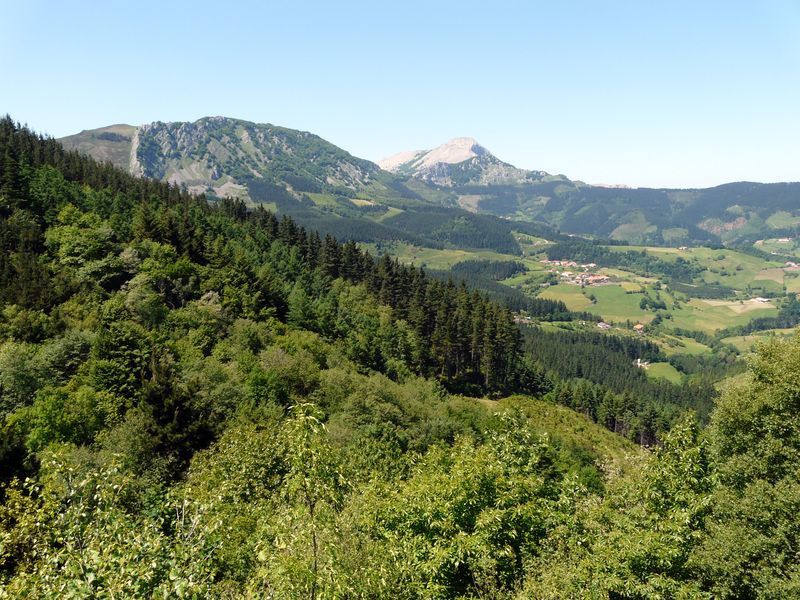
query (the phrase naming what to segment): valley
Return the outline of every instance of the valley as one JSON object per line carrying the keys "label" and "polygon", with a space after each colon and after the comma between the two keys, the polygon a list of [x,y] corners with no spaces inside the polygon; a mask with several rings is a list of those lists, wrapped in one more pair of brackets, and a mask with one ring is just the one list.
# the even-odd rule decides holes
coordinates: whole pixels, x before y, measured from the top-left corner
{"label": "valley", "polygon": [[[493,281],[530,297],[563,302],[569,311],[592,314],[594,320],[572,318],[566,321],[526,317],[524,310],[520,312],[521,322],[551,330],[601,332],[607,335],[635,337],[652,341],[661,347],[665,355],[712,356],[717,352],[735,352],[744,356],[753,351],[757,343],[794,333],[792,327],[776,326],[778,317],[800,290],[800,270],[795,263],[775,256],[757,255],[726,248],[608,245],[599,247],[609,252],[608,262],[614,265],[614,256],[629,253],[651,257],[659,261],[649,265],[652,269],[682,261],[693,274],[691,281],[673,281],[663,272],[632,269],[628,260],[623,265],[605,266],[572,260],[567,256],[560,260],[550,260],[547,250],[556,244],[542,238],[535,238],[514,232],[524,254],[520,255],[483,250],[431,248],[396,242],[387,244],[363,244],[365,248],[376,254],[385,252],[404,262],[442,273],[460,273],[460,266],[476,265],[488,269],[501,264],[516,265],[513,275]],[[647,367],[647,375],[679,382],[687,375],[666,362]],[[609,328],[598,328],[598,321],[609,324]],[[797,324],[796,316],[790,323]]]}

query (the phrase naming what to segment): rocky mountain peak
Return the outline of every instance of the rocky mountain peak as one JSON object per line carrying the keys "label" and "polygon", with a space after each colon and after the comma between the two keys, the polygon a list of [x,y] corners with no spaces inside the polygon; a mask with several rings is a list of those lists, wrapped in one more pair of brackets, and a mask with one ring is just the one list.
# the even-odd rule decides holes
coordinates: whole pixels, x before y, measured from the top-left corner
{"label": "rocky mountain peak", "polygon": [[442,186],[507,184],[526,183],[547,176],[544,172],[519,169],[498,159],[472,137],[458,137],[430,150],[402,152],[377,162],[384,170],[421,179]]}

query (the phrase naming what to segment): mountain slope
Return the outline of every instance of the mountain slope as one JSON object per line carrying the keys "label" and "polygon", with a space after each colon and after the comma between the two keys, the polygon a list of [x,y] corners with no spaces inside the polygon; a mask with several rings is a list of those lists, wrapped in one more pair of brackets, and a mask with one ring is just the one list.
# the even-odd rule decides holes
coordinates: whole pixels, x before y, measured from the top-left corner
{"label": "mountain slope", "polygon": [[131,157],[132,141],[137,132],[138,127],[125,124],[118,124],[91,130],[85,130],[73,135],[65,137],[59,140],[65,148],[76,150],[91,156],[100,162],[110,162],[114,165],[128,170],[131,163]]}
{"label": "mountain slope", "polygon": [[468,198],[473,210],[505,218],[542,221],[569,233],[617,239],[633,243],[677,245],[698,242],[745,242],[765,238],[796,235],[800,217],[800,183],[765,184],[746,182],[731,183],[711,188],[687,190],[638,188],[611,188],[564,181],[508,186],[458,186],[452,190],[462,199]]}

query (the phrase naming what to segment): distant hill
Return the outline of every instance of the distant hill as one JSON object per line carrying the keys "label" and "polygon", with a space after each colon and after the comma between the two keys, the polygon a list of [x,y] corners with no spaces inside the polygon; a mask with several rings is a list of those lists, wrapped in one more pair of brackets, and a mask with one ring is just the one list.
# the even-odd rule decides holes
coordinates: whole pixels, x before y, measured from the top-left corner
{"label": "distant hill", "polygon": [[544,181],[536,183],[513,185],[464,185],[451,188],[464,208],[509,219],[542,221],[569,233],[628,241],[632,243],[663,245],[676,245],[701,242],[743,242],[778,236],[797,236],[800,223],[800,183],[784,183],[766,184],[746,182],[731,183],[711,188],[683,190],[675,189],[619,188],[592,186],[570,181]]}
{"label": "distant hill", "polygon": [[513,220],[543,222],[569,233],[614,239],[637,243],[673,245],[695,242],[740,242],[778,235],[794,235],[800,224],[800,183],[763,184],[746,182],[733,183],[706,189],[689,190],[633,188],[622,186],[589,185],[563,176],[521,169],[500,160],[471,138],[456,138],[431,150],[403,152],[379,161],[381,168],[432,187],[449,196],[458,206],[476,213],[486,213]]}

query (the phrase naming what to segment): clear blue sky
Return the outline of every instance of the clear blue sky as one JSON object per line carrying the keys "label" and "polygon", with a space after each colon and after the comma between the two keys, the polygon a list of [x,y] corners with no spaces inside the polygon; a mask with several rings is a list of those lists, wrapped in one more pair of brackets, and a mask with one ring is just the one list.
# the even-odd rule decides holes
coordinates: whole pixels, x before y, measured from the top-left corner
{"label": "clear blue sky", "polygon": [[56,137],[113,123],[188,120],[210,115],[225,115],[312,131],[356,155],[375,160],[401,150],[432,147],[454,136],[472,136],[505,161],[527,168],[542,169],[590,182],[661,186],[701,186],[736,180],[800,180],[800,1],[537,2],[461,1],[280,2],[70,1],[0,0],[0,111]]}

